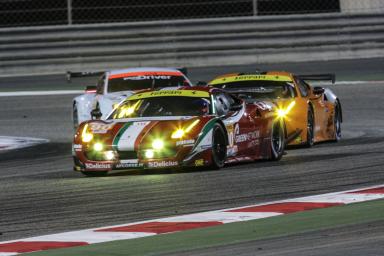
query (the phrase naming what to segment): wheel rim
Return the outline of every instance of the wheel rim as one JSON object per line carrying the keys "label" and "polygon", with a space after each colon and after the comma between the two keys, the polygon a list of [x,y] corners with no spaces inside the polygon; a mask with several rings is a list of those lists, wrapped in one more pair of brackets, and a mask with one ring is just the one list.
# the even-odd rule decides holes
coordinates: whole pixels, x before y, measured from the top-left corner
{"label": "wheel rim", "polygon": [[278,156],[280,153],[282,149],[283,145],[283,140],[282,131],[279,126],[277,122],[273,127],[272,136],[272,148],[274,152],[275,156]]}
{"label": "wheel rim", "polygon": [[307,138],[308,144],[312,145],[314,140],[314,134],[313,119],[313,115],[312,111],[309,111],[308,114],[307,131]]}

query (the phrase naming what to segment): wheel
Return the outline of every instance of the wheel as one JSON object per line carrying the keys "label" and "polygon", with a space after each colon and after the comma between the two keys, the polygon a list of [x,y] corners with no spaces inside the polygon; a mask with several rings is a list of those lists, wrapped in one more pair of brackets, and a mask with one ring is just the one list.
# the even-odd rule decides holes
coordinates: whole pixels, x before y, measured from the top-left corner
{"label": "wheel", "polygon": [[78,112],[76,104],[74,104],[73,109],[73,115],[72,119],[73,121],[73,125],[74,131],[76,131],[79,125],[78,120]]}
{"label": "wheel", "polygon": [[223,167],[225,162],[227,153],[227,149],[226,136],[224,130],[221,125],[220,125],[216,123],[213,128],[212,137],[212,159],[211,168],[214,169],[219,169]]}
{"label": "wheel", "polygon": [[314,145],[314,115],[313,111],[311,107],[308,107],[307,122],[307,140],[305,144],[305,146],[310,147]]}
{"label": "wheel", "polygon": [[336,102],[334,113],[334,130],[335,132],[334,137],[334,141],[339,141],[341,138],[341,109],[338,102],[337,104]]}
{"label": "wheel", "polygon": [[271,160],[276,161],[280,160],[282,157],[284,153],[285,145],[285,136],[284,123],[278,120],[273,123],[272,127],[271,138]]}
{"label": "wheel", "polygon": [[82,174],[88,177],[99,177],[106,176],[108,172],[106,171],[81,171]]}

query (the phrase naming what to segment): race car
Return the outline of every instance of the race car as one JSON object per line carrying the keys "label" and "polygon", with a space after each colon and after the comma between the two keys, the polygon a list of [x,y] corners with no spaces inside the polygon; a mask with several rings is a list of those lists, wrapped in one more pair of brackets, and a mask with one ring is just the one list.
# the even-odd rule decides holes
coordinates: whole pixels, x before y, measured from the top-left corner
{"label": "race car", "polygon": [[287,145],[304,145],[308,147],[312,146],[314,143],[328,140],[339,141],[341,137],[342,109],[339,98],[328,88],[318,87],[311,86],[308,81],[315,80],[320,81],[331,80],[334,85],[335,81],[335,74],[311,75],[296,75],[292,73],[275,71],[245,74],[243,73],[235,73],[218,76],[207,84],[211,86],[224,89],[229,92],[234,93],[239,97],[249,100],[260,101],[269,101],[276,105],[278,109],[279,116],[285,120],[287,139]]}
{"label": "race car", "polygon": [[146,68],[133,68],[92,73],[88,72],[80,73],[68,73],[67,78],[69,79],[74,76],[101,75],[96,86],[88,86],[84,94],[78,96],[73,99],[73,110],[72,115],[74,130],[83,121],[94,119],[105,119],[112,110],[115,105],[134,93],[143,90],[157,88],[175,88],[183,86],[192,86],[192,84],[186,76],[186,69],[156,68]]}
{"label": "race car", "polygon": [[277,117],[276,109],[271,105],[261,102],[247,102],[217,88],[197,87],[184,87],[177,90],[156,90],[134,94],[121,103],[110,114],[105,120],[92,120],[81,123],[75,134],[73,144],[74,170],[79,171],[88,176],[104,175],[113,170],[130,169],[147,169],[193,167],[203,167],[217,169],[223,167],[225,163],[263,159],[279,160],[283,156],[285,143],[284,123],[282,119]]}

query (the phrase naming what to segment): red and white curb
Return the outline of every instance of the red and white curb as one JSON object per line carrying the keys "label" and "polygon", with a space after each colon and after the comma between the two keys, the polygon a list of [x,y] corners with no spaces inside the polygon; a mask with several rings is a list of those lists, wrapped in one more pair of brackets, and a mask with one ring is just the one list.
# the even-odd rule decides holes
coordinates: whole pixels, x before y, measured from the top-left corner
{"label": "red and white curb", "polygon": [[22,239],[2,242],[0,244],[0,256],[16,255],[22,253],[52,249],[79,246],[110,241],[130,239],[188,230],[198,228],[209,227],[229,223],[259,219],[303,211],[330,207],[384,198],[384,185],[370,187],[346,191],[298,198],[278,201],[235,208],[164,218],[146,221],[92,229],[82,230]]}
{"label": "red and white curb", "polygon": [[3,151],[27,147],[35,145],[49,142],[49,140],[45,139],[36,138],[24,137],[16,137],[0,136],[0,152]]}

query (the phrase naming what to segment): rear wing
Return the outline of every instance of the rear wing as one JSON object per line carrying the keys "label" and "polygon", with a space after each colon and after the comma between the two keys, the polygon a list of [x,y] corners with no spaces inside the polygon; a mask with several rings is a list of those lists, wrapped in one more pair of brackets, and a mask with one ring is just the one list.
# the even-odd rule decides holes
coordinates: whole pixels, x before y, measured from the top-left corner
{"label": "rear wing", "polygon": [[86,77],[99,76],[105,73],[104,71],[86,72],[74,72],[68,71],[67,70],[66,75],[67,82],[71,82],[72,77],[73,78]]}
{"label": "rear wing", "polygon": [[314,81],[331,81],[333,85],[334,84],[335,84],[336,79],[336,75],[334,74],[311,74],[309,75],[298,75],[298,79],[299,78],[303,80]]}

